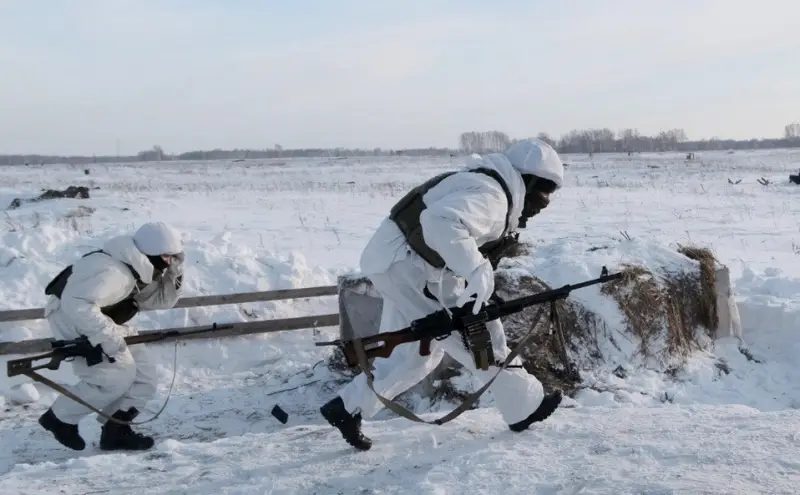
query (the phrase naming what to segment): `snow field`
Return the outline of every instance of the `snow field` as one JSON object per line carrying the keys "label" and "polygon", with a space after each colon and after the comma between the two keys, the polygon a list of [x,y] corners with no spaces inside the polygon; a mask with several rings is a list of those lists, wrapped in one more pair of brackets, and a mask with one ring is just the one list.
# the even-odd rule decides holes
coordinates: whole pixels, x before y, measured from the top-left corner
{"label": "snow field", "polygon": [[[467,489],[481,493],[734,493],[790,493],[799,481],[800,373],[797,369],[800,269],[795,268],[800,237],[796,188],[786,177],[800,166],[800,152],[772,150],[746,153],[700,153],[689,163],[679,154],[567,156],[567,186],[521,237],[537,247],[524,266],[554,285],[599,276],[599,267],[633,259],[661,263],[676,243],[711,246],[720,260],[730,266],[744,329],[744,342],[718,341],[712,353],[697,354],[674,379],[653,370],[632,369],[623,380],[604,367],[586,376],[586,387],[548,422],[523,435],[511,435],[491,407],[472,411],[443,427],[420,426],[382,413],[364,426],[377,445],[367,454],[355,454],[317,414],[317,408],[336,392],[336,377],[320,363],[331,349],[314,347],[313,341],[334,338],[337,329],[305,330],[232,339],[187,342],[178,346],[178,378],[168,407],[159,419],[142,427],[160,438],[155,450],[141,454],[103,454],[91,446],[79,454],[60,447],[34,421],[56,396],[44,387],[19,387],[23,380],[0,379],[0,438],[7,447],[0,455],[0,493],[48,493],[56,482],[64,493],[322,493],[462,493]],[[6,167],[0,170],[0,206],[16,197],[35,197],[42,189],[81,185],[93,186],[91,200],[50,200],[7,211],[0,246],[0,310],[43,306],[43,285],[72,259],[151,218],[167,221],[184,231],[187,248],[186,296],[335,284],[337,274],[356,269],[361,248],[394,201],[426,177],[459,165],[457,159],[366,158],[341,160],[175,163],[90,167]],[[336,312],[336,297],[143,313],[135,322],[142,329]],[[0,323],[0,341],[49,337],[44,321]],[[142,416],[148,418],[162,405],[173,370],[173,344],[155,346],[163,376],[158,398]],[[96,441],[100,426],[91,416],[80,424],[87,441]],[[285,427],[268,414],[276,402],[291,415]],[[70,382],[68,364],[50,376]],[[591,302],[595,289],[585,289],[574,296]]]}

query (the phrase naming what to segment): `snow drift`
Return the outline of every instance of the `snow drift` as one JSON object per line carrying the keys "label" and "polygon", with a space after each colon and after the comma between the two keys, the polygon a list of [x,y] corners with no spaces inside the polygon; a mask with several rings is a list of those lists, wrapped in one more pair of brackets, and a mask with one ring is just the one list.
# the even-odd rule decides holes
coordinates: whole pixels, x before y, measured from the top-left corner
{"label": "snow drift", "polygon": [[[334,283],[335,273],[310,266],[300,252],[291,252],[281,255],[253,249],[232,241],[230,234],[224,232],[207,241],[196,240],[189,234],[184,235],[187,259],[184,296],[220,294],[327,285]],[[107,238],[127,231],[111,230],[88,239],[75,230],[58,224],[57,219],[44,219],[34,228],[22,228],[2,235],[3,245],[0,249],[0,275],[3,281],[0,294],[0,309],[43,307],[46,299],[42,289],[61,269],[78,257],[101,246]],[[212,376],[252,372],[270,363],[270,369],[277,375],[296,372],[313,359],[321,359],[321,351],[313,346],[309,330],[214,340],[191,341],[180,344],[177,385],[198,386],[198,382],[210,387]],[[311,300],[291,300],[142,312],[130,322],[141,330],[281,318],[305,314],[335,313],[335,298],[323,297]],[[0,403],[6,399],[11,405],[53,399],[51,389],[39,384],[31,384],[27,377],[7,378],[4,372],[0,382]],[[0,322],[0,341],[16,341],[52,337],[46,320]],[[173,373],[174,353],[173,345],[151,345],[157,357],[163,386],[168,385]],[[69,365],[64,362],[58,371],[43,371],[45,375],[61,383],[70,383],[75,380]],[[5,362],[16,356],[0,356],[0,364],[5,370]],[[316,333],[328,331],[317,328]]]}

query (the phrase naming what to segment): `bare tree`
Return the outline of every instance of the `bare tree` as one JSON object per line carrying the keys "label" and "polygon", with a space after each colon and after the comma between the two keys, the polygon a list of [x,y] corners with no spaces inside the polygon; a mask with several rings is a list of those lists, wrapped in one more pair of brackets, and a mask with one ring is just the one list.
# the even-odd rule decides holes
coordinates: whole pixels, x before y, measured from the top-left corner
{"label": "bare tree", "polygon": [[459,140],[460,149],[467,153],[482,153],[503,151],[510,146],[511,140],[506,133],[494,130],[492,131],[477,132],[475,131],[465,132],[460,135]]}
{"label": "bare tree", "polygon": [[537,139],[546,143],[554,147],[556,146],[556,142],[552,137],[551,139],[550,135],[545,132],[539,132],[536,137]]}
{"label": "bare tree", "polygon": [[784,135],[785,139],[790,140],[795,140],[800,139],[800,122],[795,122],[785,126]]}
{"label": "bare tree", "polygon": [[629,129],[624,129],[618,133],[622,142],[622,151],[629,152],[636,151],[640,151],[640,139],[641,135],[638,129],[634,129],[628,128]]}
{"label": "bare tree", "polygon": [[142,151],[137,154],[138,159],[141,161],[160,161],[164,159],[165,154],[163,148],[159,145],[154,145],[151,150]]}

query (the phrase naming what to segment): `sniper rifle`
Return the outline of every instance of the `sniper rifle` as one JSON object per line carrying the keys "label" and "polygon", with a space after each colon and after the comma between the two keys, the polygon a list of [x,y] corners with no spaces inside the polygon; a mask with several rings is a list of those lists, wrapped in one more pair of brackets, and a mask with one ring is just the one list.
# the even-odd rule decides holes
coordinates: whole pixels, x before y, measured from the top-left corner
{"label": "sniper rifle", "polygon": [[[46,353],[34,356],[15,359],[7,361],[7,376],[11,377],[19,375],[24,375],[53,389],[90,409],[110,421],[121,424],[142,424],[153,420],[163,411],[163,407],[154,417],[147,421],[136,423],[119,420],[109,416],[53,381],[36,372],[42,369],[57,370],[63,361],[77,357],[85,358],[89,367],[101,363],[104,353],[100,345],[92,346],[87,337],[83,336],[76,339],[66,340],[55,340],[51,341],[52,350]],[[139,344],[150,343],[164,340],[234,328],[234,324],[214,324],[186,331],[176,330],[149,332],[144,334],[125,337],[125,343],[130,346]],[[43,364],[34,365],[34,362],[49,358],[50,360]],[[107,356],[108,362],[115,362],[113,358]]]}
{"label": "sniper rifle", "polygon": [[[590,280],[506,301],[488,303],[476,315],[472,314],[474,300],[463,306],[440,310],[412,322],[410,326],[400,330],[382,333],[358,339],[363,347],[365,359],[378,357],[387,358],[398,345],[420,341],[419,353],[422,357],[429,355],[432,340],[444,340],[454,331],[461,332],[467,346],[473,354],[477,367],[486,370],[493,362],[491,341],[486,328],[486,323],[521,311],[532,306],[567,298],[572,291],[621,278],[623,273],[609,274],[607,268],[603,267],[600,277]],[[317,342],[316,346],[337,346],[342,349],[348,366],[357,367],[359,363],[355,340],[344,341],[338,340],[329,342]]]}

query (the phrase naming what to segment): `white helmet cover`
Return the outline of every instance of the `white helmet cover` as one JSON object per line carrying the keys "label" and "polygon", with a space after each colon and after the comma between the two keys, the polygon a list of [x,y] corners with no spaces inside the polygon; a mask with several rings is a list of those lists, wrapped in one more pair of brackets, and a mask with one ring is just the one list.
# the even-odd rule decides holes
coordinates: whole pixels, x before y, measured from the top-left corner
{"label": "white helmet cover", "polygon": [[170,255],[182,254],[184,248],[180,234],[174,227],[162,222],[150,222],[142,225],[135,233],[133,237],[134,242],[138,249],[144,254],[149,256]]}
{"label": "white helmet cover", "polygon": [[547,179],[555,183],[559,190],[563,185],[563,181],[564,169],[563,164],[557,152],[548,144],[537,139],[527,139],[518,142],[509,147],[504,153],[514,168],[522,174],[531,174],[544,179]]}

